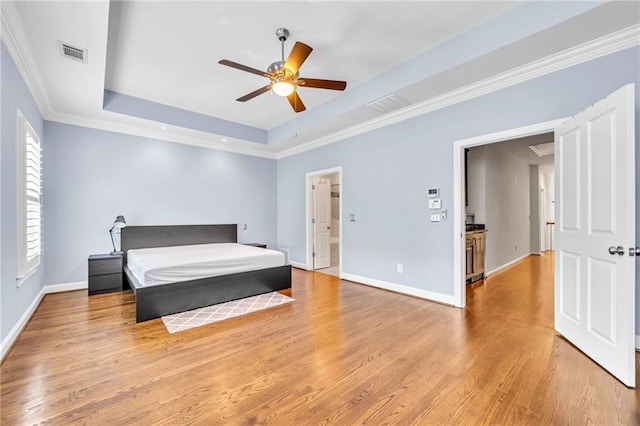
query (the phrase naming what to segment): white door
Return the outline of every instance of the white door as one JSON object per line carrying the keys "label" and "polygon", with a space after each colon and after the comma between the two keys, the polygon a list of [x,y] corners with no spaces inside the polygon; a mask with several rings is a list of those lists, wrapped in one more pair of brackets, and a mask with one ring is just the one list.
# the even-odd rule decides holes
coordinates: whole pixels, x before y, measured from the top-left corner
{"label": "white door", "polygon": [[555,158],[560,167],[556,169],[555,304],[555,328],[560,334],[629,387],[635,387],[634,346],[635,322],[635,256],[630,256],[629,247],[635,247],[635,174],[634,85],[627,85],[560,125],[555,132]]}
{"label": "white door", "polygon": [[540,210],[539,215],[540,219],[539,223],[540,227],[539,233],[540,231],[541,252],[549,250],[546,235],[548,226],[547,224],[547,220],[546,195],[543,188],[539,186],[539,204]]}
{"label": "white door", "polygon": [[318,269],[330,267],[330,261],[331,257],[330,250],[330,234],[331,212],[330,185],[329,179],[320,177],[315,177],[313,187],[313,233],[314,239],[313,243],[314,261],[314,269]]}

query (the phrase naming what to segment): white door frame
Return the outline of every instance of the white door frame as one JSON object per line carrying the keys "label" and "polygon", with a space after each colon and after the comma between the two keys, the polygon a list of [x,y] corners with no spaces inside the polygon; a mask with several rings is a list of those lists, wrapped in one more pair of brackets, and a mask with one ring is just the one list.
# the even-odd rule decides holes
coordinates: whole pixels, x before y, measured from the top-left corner
{"label": "white door frame", "polygon": [[338,173],[338,182],[340,186],[339,208],[340,216],[340,224],[338,232],[339,244],[339,277],[342,278],[343,270],[343,241],[342,237],[343,225],[343,195],[344,193],[342,183],[342,166],[305,173],[305,182],[306,194],[305,199],[306,245],[306,270],[313,270],[313,260],[312,256],[313,248],[313,227],[311,221],[312,179],[315,176],[323,176]]}
{"label": "white door frame", "polygon": [[[539,230],[538,230],[540,241],[540,249],[541,253],[547,251],[547,238],[546,233],[548,225],[546,223],[548,220],[546,198],[548,189],[545,184],[544,192],[541,192],[540,186],[538,187],[539,201]],[[543,178],[546,176],[542,176]],[[540,177],[540,170],[539,175]]]}
{"label": "white door frame", "polygon": [[511,129],[454,141],[453,152],[453,219],[454,251],[453,255],[454,265],[454,306],[462,308],[466,307],[466,291],[465,268],[466,264],[463,260],[465,256],[464,232],[465,204],[464,196],[465,192],[464,183],[464,149],[472,147],[490,144],[539,134],[553,132],[557,126],[568,118],[559,119]]}

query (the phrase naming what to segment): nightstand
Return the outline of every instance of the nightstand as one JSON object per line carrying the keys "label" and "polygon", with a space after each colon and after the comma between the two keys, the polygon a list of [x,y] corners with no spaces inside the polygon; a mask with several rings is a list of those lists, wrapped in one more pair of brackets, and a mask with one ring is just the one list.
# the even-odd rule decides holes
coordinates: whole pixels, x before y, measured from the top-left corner
{"label": "nightstand", "polygon": [[90,255],[88,259],[88,295],[104,293],[114,292],[123,290],[123,277],[122,272],[123,254],[100,254],[96,255]]}
{"label": "nightstand", "polygon": [[244,245],[252,246],[262,248],[267,248],[267,245],[263,243],[241,243]]}

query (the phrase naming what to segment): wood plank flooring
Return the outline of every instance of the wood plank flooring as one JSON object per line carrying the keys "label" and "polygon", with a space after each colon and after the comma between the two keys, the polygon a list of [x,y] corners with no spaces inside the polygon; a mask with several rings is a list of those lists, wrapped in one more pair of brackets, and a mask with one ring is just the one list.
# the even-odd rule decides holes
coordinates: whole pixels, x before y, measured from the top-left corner
{"label": "wood plank flooring", "polygon": [[88,296],[82,291],[47,295],[0,369],[1,424],[6,425],[47,424],[172,425],[195,424],[217,425],[398,424],[503,424],[507,425],[640,424],[638,391],[627,388],[553,332],[552,259],[548,256],[529,258],[491,279],[468,286],[468,309],[461,310],[344,281],[324,274],[294,270],[293,303],[172,335],[168,334],[160,320],[135,324],[132,292]]}

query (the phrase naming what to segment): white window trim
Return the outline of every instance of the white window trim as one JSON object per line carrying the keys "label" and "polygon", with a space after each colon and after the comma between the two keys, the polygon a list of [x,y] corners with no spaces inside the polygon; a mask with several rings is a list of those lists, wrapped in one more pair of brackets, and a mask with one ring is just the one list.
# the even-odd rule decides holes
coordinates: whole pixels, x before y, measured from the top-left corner
{"label": "white window trim", "polygon": [[[16,211],[17,215],[16,219],[17,255],[17,271],[16,284],[18,287],[34,274],[41,260],[42,252],[42,177],[40,183],[40,197],[39,201],[40,207],[40,253],[28,261],[27,258],[27,241],[26,228],[27,204],[26,183],[26,159],[27,155],[26,140],[27,134],[30,134],[37,142],[42,153],[41,140],[30,124],[19,109],[17,109],[16,126]],[[42,175],[42,159],[40,162],[40,174]]]}

